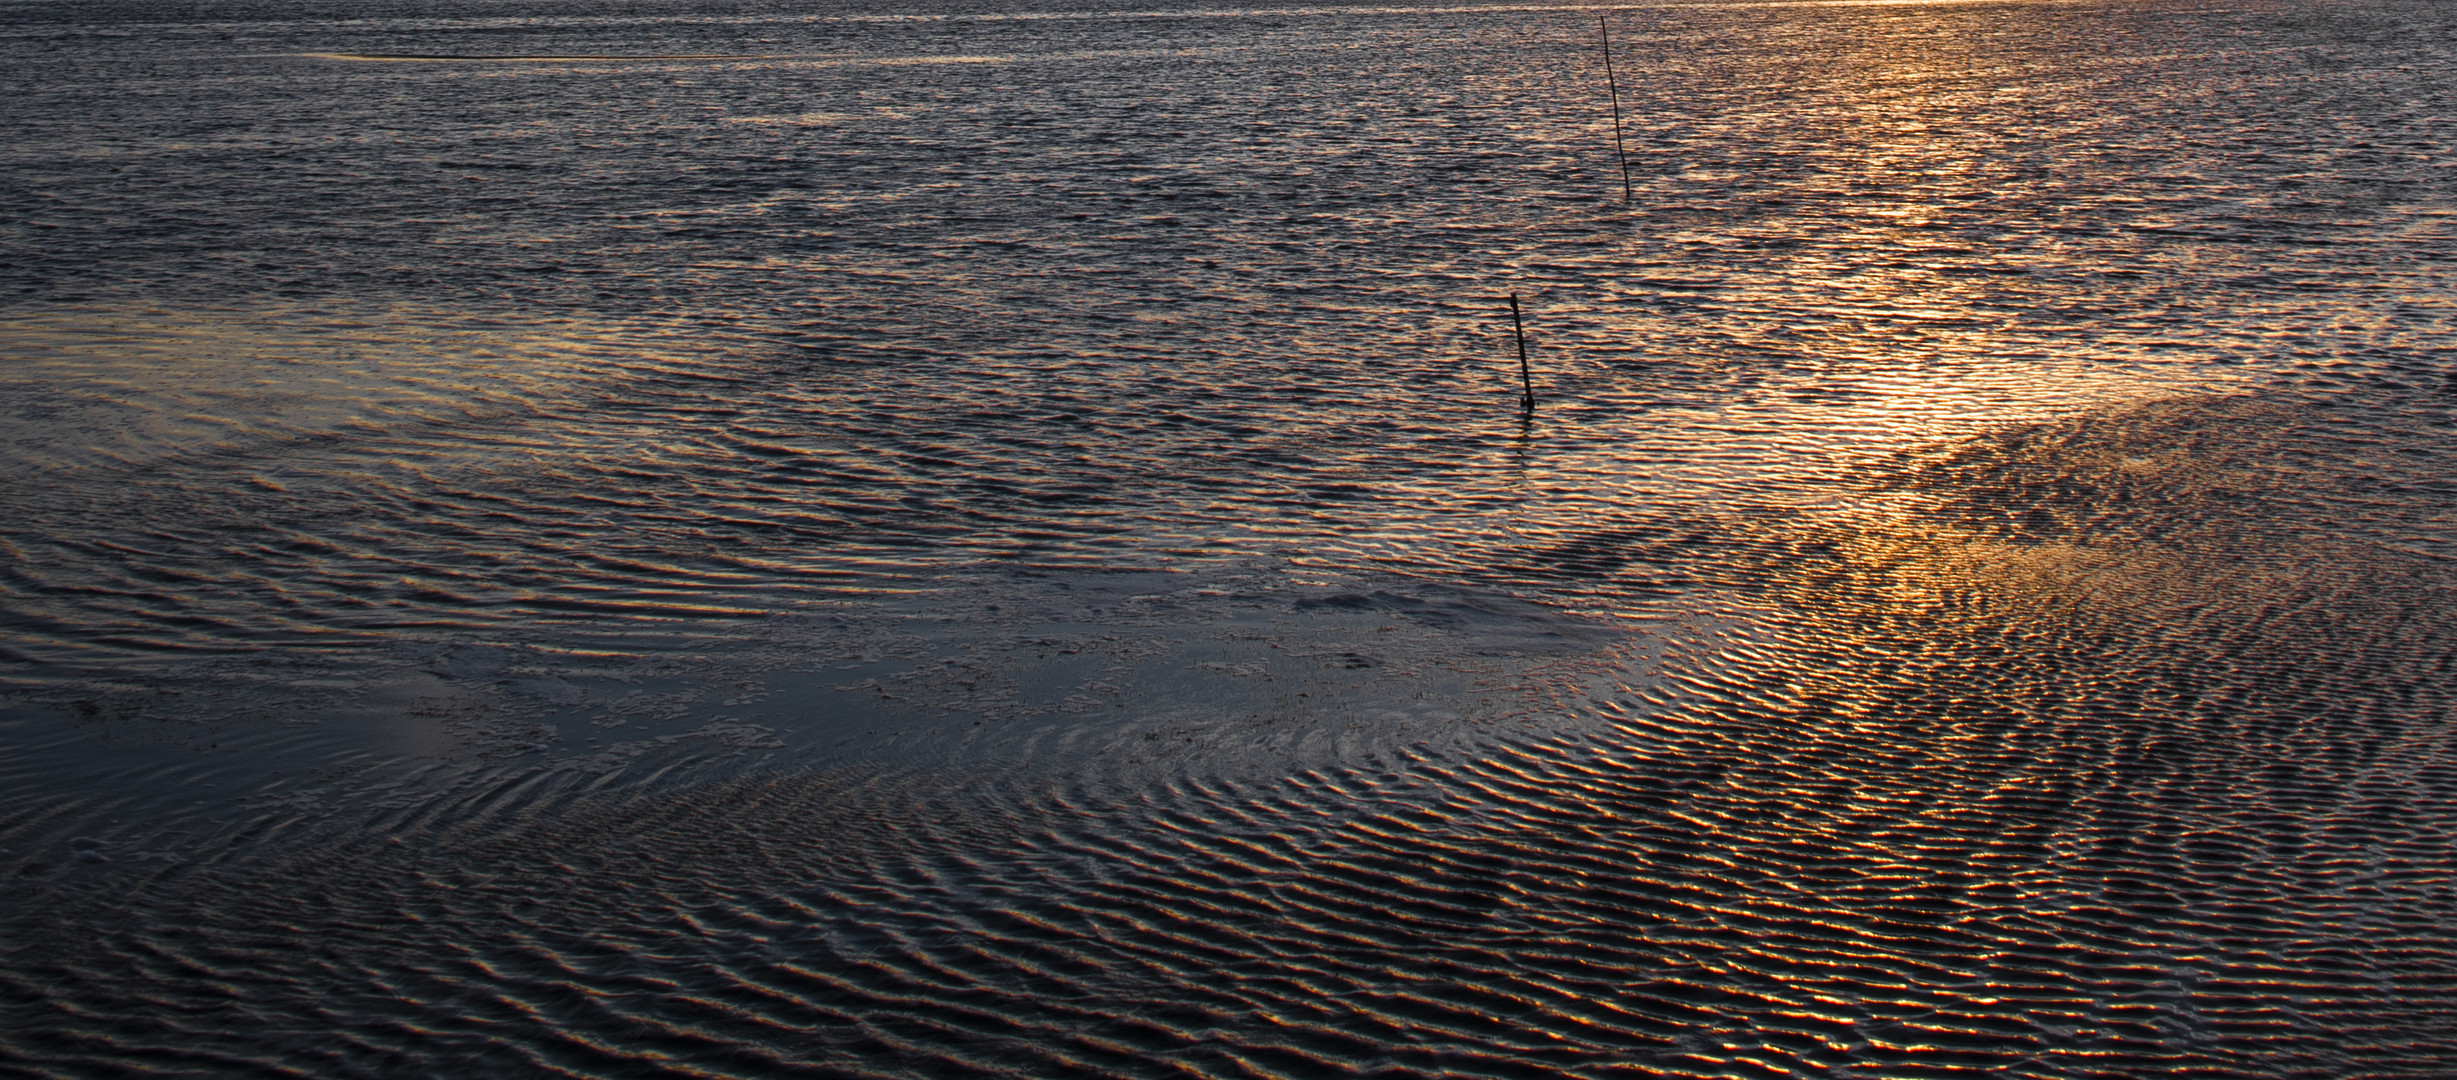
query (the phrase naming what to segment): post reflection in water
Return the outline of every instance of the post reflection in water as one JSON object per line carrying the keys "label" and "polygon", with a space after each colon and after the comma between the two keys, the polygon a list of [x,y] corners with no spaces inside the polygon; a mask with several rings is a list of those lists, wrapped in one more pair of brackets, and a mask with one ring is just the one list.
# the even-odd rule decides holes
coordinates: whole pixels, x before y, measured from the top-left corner
{"label": "post reflection in water", "polygon": [[[206,14],[135,3],[1,5],[0,276],[0,487],[0,1064],[44,1074],[2032,1076],[2445,1076],[2452,1067],[2452,630],[2452,14],[2444,5],[2143,2],[1643,5],[1607,10],[1634,198],[1625,203],[1594,11],[1499,5],[1204,6],[289,4]],[[1498,296],[1523,302],[1532,374],[1524,383]]]}

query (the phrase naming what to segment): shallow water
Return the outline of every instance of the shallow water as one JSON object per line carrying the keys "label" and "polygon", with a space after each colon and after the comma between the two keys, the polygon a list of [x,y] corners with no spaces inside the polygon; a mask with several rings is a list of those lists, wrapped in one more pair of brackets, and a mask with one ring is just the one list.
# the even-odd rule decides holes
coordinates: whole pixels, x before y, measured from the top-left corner
{"label": "shallow water", "polygon": [[[2457,16],[2435,4],[1899,3],[1023,8],[455,2],[437,5],[0,4],[0,431],[0,733],[0,1062],[48,1073],[1073,1075],[2445,1075],[2455,1059],[2452,704]],[[1612,26],[1631,184],[1625,202],[1594,19]],[[1522,416],[1505,295],[1525,304],[1539,408]]]}

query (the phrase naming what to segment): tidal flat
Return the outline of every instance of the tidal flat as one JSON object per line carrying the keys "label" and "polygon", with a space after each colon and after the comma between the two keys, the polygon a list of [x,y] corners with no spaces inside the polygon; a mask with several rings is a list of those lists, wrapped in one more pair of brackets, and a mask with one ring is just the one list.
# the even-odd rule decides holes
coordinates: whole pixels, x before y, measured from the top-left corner
{"label": "tidal flat", "polygon": [[232,7],[0,3],[0,1071],[45,1076],[2146,1076],[2441,1077],[2457,1070],[2457,563],[2457,12],[2435,3],[2134,0],[1239,7],[1096,4],[266,0]]}

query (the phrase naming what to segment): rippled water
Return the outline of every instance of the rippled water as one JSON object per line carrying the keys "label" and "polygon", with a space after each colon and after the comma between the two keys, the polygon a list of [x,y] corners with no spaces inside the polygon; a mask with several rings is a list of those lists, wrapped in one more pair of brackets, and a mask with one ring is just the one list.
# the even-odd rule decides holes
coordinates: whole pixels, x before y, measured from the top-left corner
{"label": "rippled water", "polygon": [[[267,2],[244,5],[0,3],[0,569],[0,1065],[45,1073],[755,1075],[2446,1075],[2457,1067],[2456,595],[2457,11],[2430,3],[1866,3],[1302,7]],[[1631,191],[1624,201],[1596,19],[1612,27]],[[1525,305],[1538,408],[1522,415],[1507,295]]]}

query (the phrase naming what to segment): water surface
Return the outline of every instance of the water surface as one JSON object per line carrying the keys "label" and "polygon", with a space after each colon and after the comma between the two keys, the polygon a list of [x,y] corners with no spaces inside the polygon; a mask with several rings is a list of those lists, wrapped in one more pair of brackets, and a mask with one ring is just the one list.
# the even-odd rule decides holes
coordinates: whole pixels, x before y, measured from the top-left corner
{"label": "water surface", "polygon": [[[2452,903],[2452,266],[2457,264],[2457,18],[2424,3],[1846,3],[1304,7],[445,3],[0,4],[0,492],[0,874],[0,1062],[48,1073],[752,1075],[2441,1075],[2451,1060]],[[1631,192],[1624,201],[1595,19],[1612,25]],[[1523,416],[1504,296],[1527,309],[1539,408]]]}

